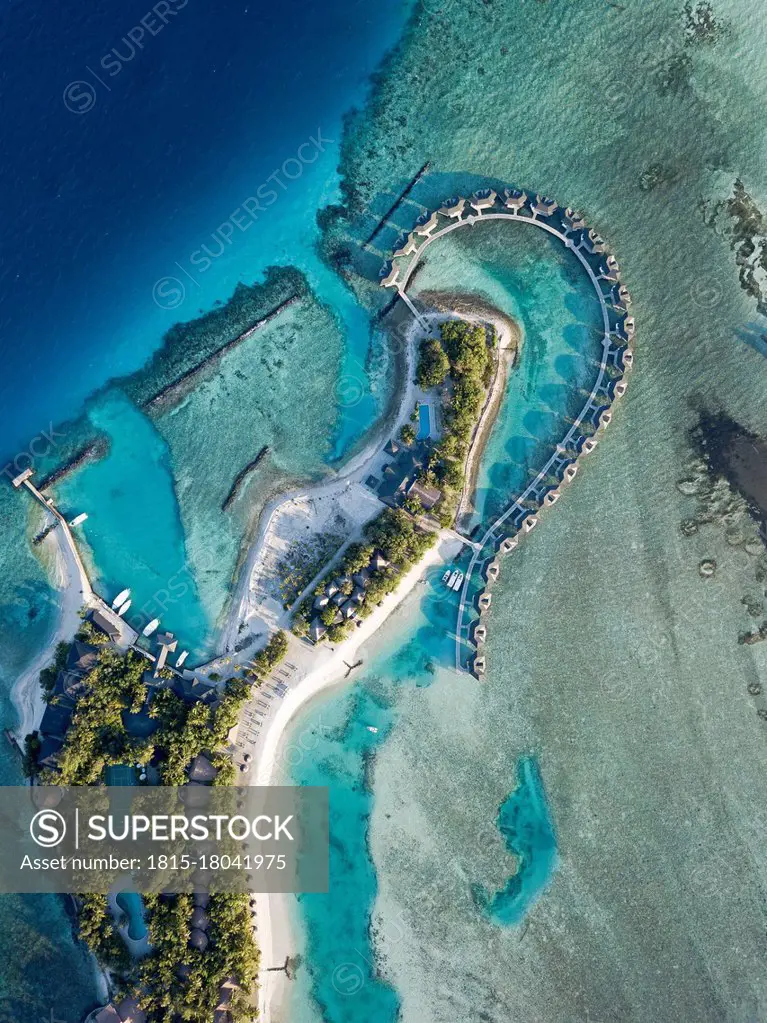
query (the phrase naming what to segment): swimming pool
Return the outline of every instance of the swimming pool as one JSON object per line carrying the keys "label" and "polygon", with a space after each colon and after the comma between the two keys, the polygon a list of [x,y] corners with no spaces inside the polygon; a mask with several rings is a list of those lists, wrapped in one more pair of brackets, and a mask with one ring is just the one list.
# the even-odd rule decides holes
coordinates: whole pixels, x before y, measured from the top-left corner
{"label": "swimming pool", "polygon": [[419,428],[417,436],[417,440],[424,440],[429,438],[431,434],[431,414],[430,405],[422,402],[419,406]]}
{"label": "swimming pool", "polygon": [[128,937],[133,941],[140,941],[146,937],[148,933],[144,917],[144,904],[140,895],[135,892],[120,892],[116,897],[116,902],[119,907],[126,915],[128,923]]}

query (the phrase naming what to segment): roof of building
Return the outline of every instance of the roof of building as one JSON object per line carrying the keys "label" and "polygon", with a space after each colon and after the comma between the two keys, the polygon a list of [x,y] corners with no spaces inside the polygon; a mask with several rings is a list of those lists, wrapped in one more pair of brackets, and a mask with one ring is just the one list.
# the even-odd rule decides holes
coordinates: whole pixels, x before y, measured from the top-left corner
{"label": "roof of building", "polygon": [[137,999],[129,997],[120,1002],[117,1006],[117,1011],[123,1023],[146,1023],[146,1013],[140,1008]]}
{"label": "roof of building", "polygon": [[73,710],[65,705],[49,704],[46,708],[40,726],[40,732],[46,735],[60,737],[64,736],[71,722]]}
{"label": "roof of building", "polygon": [[94,609],[90,615],[90,619],[94,626],[106,634],[112,640],[119,638],[119,630],[107,616],[98,609]]}
{"label": "roof of building", "polygon": [[99,657],[98,647],[75,640],[71,645],[65,665],[66,671],[82,675],[92,670],[98,665]]}
{"label": "roof of building", "polygon": [[354,616],[357,612],[358,608],[354,601],[350,599],[345,602],[340,608],[340,612],[344,618],[348,619]]}
{"label": "roof of building", "polygon": [[199,753],[192,761],[187,770],[190,781],[198,782],[202,783],[211,782],[217,777],[218,772],[209,759],[203,753]]}
{"label": "roof of building", "polygon": [[423,484],[419,480],[413,481],[408,489],[408,495],[417,497],[420,501],[423,507],[427,510],[431,509],[438,502],[441,497],[441,491],[436,488]]}
{"label": "roof of building", "polygon": [[370,567],[375,570],[379,570],[388,566],[389,562],[380,551],[375,551],[370,562]]}
{"label": "roof of building", "polygon": [[44,736],[41,743],[41,747],[38,754],[37,760],[39,765],[53,766],[63,746],[64,742],[62,737]]}
{"label": "roof of building", "polygon": [[327,631],[327,627],[318,618],[311,622],[309,634],[311,639],[316,642],[324,636]]}
{"label": "roof of building", "polygon": [[356,586],[351,595],[351,600],[360,603],[365,600],[366,593],[365,588],[361,586]]}
{"label": "roof of building", "polygon": [[380,484],[380,480],[376,476],[371,474],[367,477],[365,481],[365,485],[370,489],[374,491],[376,490]]}
{"label": "roof of building", "polygon": [[393,456],[399,453],[401,445],[394,439],[390,439],[386,445],[384,449],[386,453]]}
{"label": "roof of building", "polygon": [[326,593],[322,593],[316,597],[313,603],[313,608],[316,610],[320,610],[326,607],[329,603],[330,599]]}
{"label": "roof of building", "polygon": [[196,928],[191,930],[189,940],[189,944],[193,947],[201,951],[205,951],[208,947],[209,941],[207,934],[201,930]]}
{"label": "roof of building", "polygon": [[370,575],[368,569],[363,568],[352,575],[352,581],[359,587],[363,587],[370,581]]}
{"label": "roof of building", "polygon": [[206,911],[201,907],[194,907],[190,920],[190,924],[193,929],[198,929],[202,931],[206,931],[210,925],[210,918]]}
{"label": "roof of building", "polygon": [[110,1003],[99,1011],[95,1017],[94,1023],[123,1023],[120,1016],[112,1003]]}

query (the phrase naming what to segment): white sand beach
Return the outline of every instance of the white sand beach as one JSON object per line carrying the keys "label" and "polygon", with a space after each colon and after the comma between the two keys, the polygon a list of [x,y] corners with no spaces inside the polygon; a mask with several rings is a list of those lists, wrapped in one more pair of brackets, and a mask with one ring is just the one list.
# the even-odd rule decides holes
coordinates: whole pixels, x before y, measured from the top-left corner
{"label": "white sand beach", "polygon": [[[38,656],[17,679],[11,692],[11,699],[19,715],[19,722],[16,728],[16,735],[22,744],[26,735],[38,727],[45,708],[45,704],[39,682],[40,672],[52,662],[58,643],[71,641],[80,624],[79,610],[90,600],[90,585],[81,576],[80,567],[70,544],[59,526],[42,542],[52,555],[51,582],[58,592],[57,602],[58,616],[55,627],[48,641]],[[87,591],[82,590],[85,584]]]}
{"label": "white sand beach", "polygon": [[[453,558],[462,545],[453,534],[443,531],[434,547],[402,579],[399,585],[347,640],[333,648],[312,647],[308,642],[292,639],[288,658],[297,668],[297,679],[292,682],[288,694],[266,721],[254,751],[250,779],[252,785],[280,784],[289,746],[285,743],[286,731],[292,719],[312,699],[344,681],[348,665],[354,663],[363,647],[402,601],[422,582],[431,567]],[[262,969],[259,979],[259,1009],[263,1023],[284,1023],[283,1009],[288,981],[285,972],[267,972],[270,967],[281,966],[296,950],[290,926],[288,896],[256,893],[256,935],[262,958]]]}

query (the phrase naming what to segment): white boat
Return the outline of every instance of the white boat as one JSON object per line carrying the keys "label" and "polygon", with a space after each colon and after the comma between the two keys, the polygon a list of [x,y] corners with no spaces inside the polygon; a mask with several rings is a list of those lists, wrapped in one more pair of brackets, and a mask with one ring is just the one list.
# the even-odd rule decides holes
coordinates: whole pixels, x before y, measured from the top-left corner
{"label": "white boat", "polygon": [[447,582],[447,587],[453,590],[455,581],[461,573],[457,569],[451,573]]}
{"label": "white boat", "polygon": [[179,656],[176,662],[176,667],[181,667],[185,661],[188,656],[189,651],[184,650]]}
{"label": "white boat", "polygon": [[453,582],[448,584],[452,590],[458,591],[463,583],[464,579],[464,574],[460,571],[455,575],[457,576]]}
{"label": "white boat", "polygon": [[450,569],[448,568],[443,575],[442,578],[443,583],[447,583],[451,574]]}
{"label": "white boat", "polygon": [[374,726],[367,726],[368,731],[373,732],[371,733],[377,734],[378,732],[378,728]]}
{"label": "white boat", "polygon": [[112,608],[117,609],[126,601],[129,596],[131,591],[130,588],[126,588],[119,593],[112,603]]}
{"label": "white boat", "polygon": [[116,612],[118,616],[123,616],[127,612],[133,602],[129,599],[123,604],[118,608]]}
{"label": "white boat", "polygon": [[156,618],[151,621],[148,624],[143,630],[142,635],[147,637],[153,634],[159,626],[160,622],[160,618]]}
{"label": "white boat", "polygon": [[87,513],[80,513],[69,523],[70,527],[75,527],[81,524],[86,521],[88,517]]}

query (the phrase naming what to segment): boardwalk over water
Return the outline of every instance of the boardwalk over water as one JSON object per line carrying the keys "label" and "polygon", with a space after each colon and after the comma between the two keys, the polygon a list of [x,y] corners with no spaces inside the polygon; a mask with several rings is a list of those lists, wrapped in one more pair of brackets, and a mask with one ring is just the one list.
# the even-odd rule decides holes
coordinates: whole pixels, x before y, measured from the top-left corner
{"label": "boardwalk over water", "polygon": [[[405,291],[428,246],[456,230],[493,220],[513,221],[534,226],[559,240],[578,260],[592,284],[600,306],[603,324],[602,354],[596,378],[587,400],[548,460],[525,490],[488,526],[474,548],[466,571],[457,616],[455,643],[455,663],[458,670],[464,669],[465,654],[472,649],[470,631],[479,613],[469,595],[477,589],[476,576],[499,553],[507,553],[517,545],[514,538],[532,530],[537,523],[537,511],[558,501],[560,484],[572,481],[578,468],[574,466],[581,454],[588,453],[597,443],[592,434],[606,426],[610,418],[608,410],[614,399],[625,393],[624,372],[634,363],[630,342],[634,333],[633,319],[627,315],[630,297],[621,283],[617,261],[579,215],[545,198],[507,191],[503,197],[491,190],[468,199],[451,199],[438,211],[423,218],[393,257],[391,268],[381,284],[394,288],[420,322],[421,316]],[[478,601],[484,591],[483,585],[473,596]],[[502,550],[503,541],[513,541],[508,550]],[[397,260],[408,260],[407,265],[398,265]]]}

